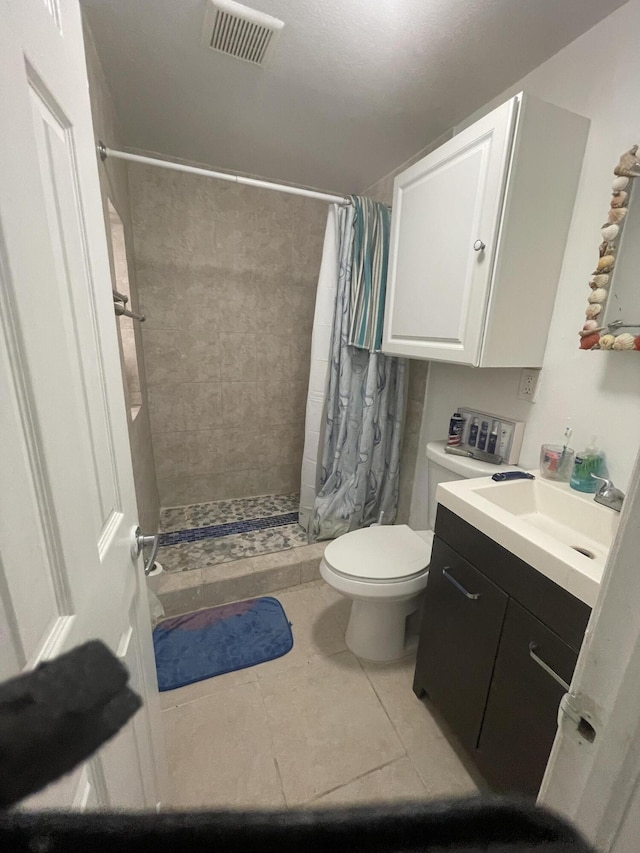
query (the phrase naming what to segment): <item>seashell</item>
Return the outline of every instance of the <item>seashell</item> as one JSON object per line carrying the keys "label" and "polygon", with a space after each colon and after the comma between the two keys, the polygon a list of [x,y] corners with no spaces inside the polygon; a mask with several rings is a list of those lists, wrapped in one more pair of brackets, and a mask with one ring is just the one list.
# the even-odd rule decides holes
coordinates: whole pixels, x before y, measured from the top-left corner
{"label": "seashell", "polygon": [[595,332],[587,336],[581,338],[579,346],[580,349],[587,350],[591,349],[598,345],[600,338],[599,334]]}
{"label": "seashell", "polygon": [[610,207],[614,208],[618,208],[623,207],[625,203],[628,196],[627,192],[623,191],[618,191],[613,193],[610,204]]}
{"label": "seashell", "polygon": [[615,263],[615,257],[612,255],[605,255],[600,257],[598,262],[596,271],[594,274],[605,272],[609,272],[613,267]]}
{"label": "seashell", "polygon": [[588,320],[596,318],[600,314],[602,310],[602,305],[597,303],[593,304],[589,304],[586,310],[586,317]]}
{"label": "seashell", "polygon": [[596,288],[589,294],[588,299],[589,303],[595,304],[596,303],[603,303],[607,300],[608,292],[605,288]]}
{"label": "seashell", "polygon": [[615,177],[612,183],[612,190],[615,192],[625,189],[629,183],[630,178],[623,176]]}
{"label": "seashell", "polygon": [[606,334],[601,337],[599,341],[599,345],[600,349],[607,350],[611,350],[615,341],[615,336],[611,334]]}
{"label": "seashell", "polygon": [[614,175],[619,176],[636,177],[640,176],[640,159],[637,157],[638,145],[634,145],[629,151],[624,153],[614,171]]}
{"label": "seashell", "polygon": [[602,241],[599,245],[599,256],[602,257],[606,255],[613,255],[616,250],[616,244],[611,242],[606,241]]}
{"label": "seashell", "polygon": [[628,350],[634,348],[635,341],[634,336],[628,333],[623,333],[617,336],[616,335],[613,345],[613,350]]}
{"label": "seashell", "polygon": [[584,331],[588,332],[596,330],[598,327],[596,320],[587,320],[583,326],[583,331]]}
{"label": "seashell", "polygon": [[604,240],[610,242],[616,238],[620,230],[620,226],[615,223],[605,223],[601,228],[601,234]]}
{"label": "seashell", "polygon": [[618,223],[622,222],[627,213],[628,208],[611,208],[608,217],[608,221]]}
{"label": "seashell", "polygon": [[596,274],[591,277],[590,283],[590,287],[594,288],[601,287],[607,287],[609,283],[610,278],[610,274]]}

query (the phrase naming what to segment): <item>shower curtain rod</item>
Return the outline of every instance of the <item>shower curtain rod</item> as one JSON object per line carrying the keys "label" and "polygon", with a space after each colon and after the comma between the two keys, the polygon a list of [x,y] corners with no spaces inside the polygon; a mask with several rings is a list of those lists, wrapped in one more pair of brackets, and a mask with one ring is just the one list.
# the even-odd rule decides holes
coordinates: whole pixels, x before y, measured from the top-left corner
{"label": "shower curtain rod", "polygon": [[321,200],[333,203],[350,205],[350,198],[315,191],[302,188],[235,175],[185,165],[166,160],[127,153],[109,148],[100,140],[97,146],[100,157],[103,162],[108,158],[121,159],[127,161],[147,164],[174,170],[233,182]]}

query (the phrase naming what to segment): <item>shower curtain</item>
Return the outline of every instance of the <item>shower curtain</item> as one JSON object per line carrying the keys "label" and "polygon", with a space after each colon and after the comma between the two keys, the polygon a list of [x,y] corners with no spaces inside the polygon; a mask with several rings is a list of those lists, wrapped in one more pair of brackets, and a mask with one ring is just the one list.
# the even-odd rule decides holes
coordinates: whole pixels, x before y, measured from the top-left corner
{"label": "shower curtain", "polygon": [[311,347],[310,370],[305,422],[305,437],[302,464],[299,513],[299,524],[307,531],[312,509],[321,484],[321,465],[329,374],[329,365],[334,314],[338,280],[338,253],[340,217],[348,211],[334,204],[329,207],[321,264],[317,288]]}
{"label": "shower curtain", "polygon": [[[337,284],[326,381],[327,385],[319,489],[308,517],[309,541],[333,538],[376,521],[382,511],[385,523],[393,523],[397,511],[402,433],[406,403],[407,361],[380,353],[389,232],[388,210],[370,200],[353,196],[351,206],[337,210],[337,221],[335,251],[327,243],[329,226],[325,240],[325,254],[336,259],[333,276]],[[309,416],[311,394],[317,395],[318,383],[313,381],[314,369],[319,378],[318,365],[312,364],[312,378],[307,410]],[[305,464],[311,458],[305,441]],[[311,478],[303,476],[303,492]],[[312,425],[307,421],[307,439]],[[316,338],[316,327],[314,319],[314,343]]]}

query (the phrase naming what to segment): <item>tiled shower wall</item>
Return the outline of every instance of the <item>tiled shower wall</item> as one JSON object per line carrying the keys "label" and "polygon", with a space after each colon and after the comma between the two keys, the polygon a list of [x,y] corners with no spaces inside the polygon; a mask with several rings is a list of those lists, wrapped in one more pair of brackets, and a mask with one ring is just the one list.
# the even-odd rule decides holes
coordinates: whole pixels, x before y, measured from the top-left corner
{"label": "tiled shower wall", "polygon": [[153,445],[161,503],[167,506],[254,495],[298,491],[299,484],[313,314],[327,210],[324,202],[131,163],[129,175],[137,279],[141,309],[146,316],[143,333]]}

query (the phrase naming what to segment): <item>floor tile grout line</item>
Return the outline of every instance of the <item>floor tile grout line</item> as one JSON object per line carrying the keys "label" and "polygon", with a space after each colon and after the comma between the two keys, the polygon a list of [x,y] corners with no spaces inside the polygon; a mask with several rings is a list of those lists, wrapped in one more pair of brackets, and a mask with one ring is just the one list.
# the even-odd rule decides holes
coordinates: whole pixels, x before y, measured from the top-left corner
{"label": "floor tile grout line", "polygon": [[[260,676],[258,673],[257,677],[258,683],[264,683],[270,678],[276,679],[285,673],[289,672],[293,669],[306,667],[318,660],[326,660],[348,652],[351,654],[346,647],[334,652],[323,652],[312,655],[306,659],[303,663],[297,664],[292,667],[282,669],[275,672],[271,675]],[[278,592],[271,594],[275,596],[279,593]],[[288,590],[291,588],[285,588]],[[283,590],[278,591],[282,592]]]}
{"label": "floor tile grout line", "polygon": [[[369,682],[385,712],[405,752],[405,754],[416,774],[427,791],[429,791],[427,784],[422,775],[419,768],[414,762],[402,736],[402,735],[388,711],[383,701],[367,671],[366,668],[362,667]],[[443,740],[447,741],[446,737],[438,727],[438,732],[437,741]]]}
{"label": "floor tile grout line", "polygon": [[[227,688],[215,688],[210,692],[204,694],[200,696],[197,696],[184,702],[171,706],[167,708],[161,708],[161,714],[191,705],[204,699],[211,698],[215,693],[220,692],[221,693],[223,689],[234,689],[238,687],[241,687],[258,682],[257,676],[256,678],[252,678],[245,681],[241,681],[232,685],[231,687]],[[202,681],[213,680],[215,679],[215,676],[209,679],[202,679]],[[227,675],[231,673],[224,673],[223,677]],[[206,608],[199,608],[202,609],[208,609]],[[186,686],[192,686],[190,685],[183,685]]]}
{"label": "floor tile grout line", "polygon": [[[342,784],[316,795],[303,803],[306,805],[310,804],[325,796],[331,794],[356,782],[360,781],[370,775],[405,759],[407,755],[403,755],[392,759],[382,764],[372,768]],[[415,771],[420,784],[425,788],[425,792],[427,792],[426,786],[417,772]],[[414,770],[413,765],[411,765]]]}
{"label": "floor tile grout line", "polygon": [[[355,656],[366,678],[392,727],[393,730],[403,750],[405,755],[413,765],[406,746],[403,739],[382,698],[369,675],[365,667],[359,658]],[[418,774],[419,777],[422,782],[422,777]],[[417,773],[418,773],[417,768],[414,767]]]}
{"label": "floor tile grout line", "polygon": [[258,675],[256,682],[258,686],[258,691],[261,699],[268,731],[271,750],[271,755],[276,771],[284,803],[287,808],[290,808],[286,794],[281,770],[276,752],[273,731],[261,684],[261,680]]}

